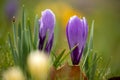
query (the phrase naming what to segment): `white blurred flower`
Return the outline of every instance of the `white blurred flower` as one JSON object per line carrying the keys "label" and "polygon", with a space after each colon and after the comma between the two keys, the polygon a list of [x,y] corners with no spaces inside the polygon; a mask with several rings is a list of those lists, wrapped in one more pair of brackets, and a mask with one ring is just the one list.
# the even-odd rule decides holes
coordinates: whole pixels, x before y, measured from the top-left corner
{"label": "white blurred flower", "polygon": [[40,80],[46,80],[47,76],[49,72],[49,60],[47,55],[45,55],[46,53],[38,51],[34,51],[33,53],[32,51],[28,57],[28,58],[27,62],[29,71],[34,78]]}
{"label": "white blurred flower", "polygon": [[9,69],[3,73],[3,80],[25,80],[25,78],[21,70],[17,67],[13,67]]}

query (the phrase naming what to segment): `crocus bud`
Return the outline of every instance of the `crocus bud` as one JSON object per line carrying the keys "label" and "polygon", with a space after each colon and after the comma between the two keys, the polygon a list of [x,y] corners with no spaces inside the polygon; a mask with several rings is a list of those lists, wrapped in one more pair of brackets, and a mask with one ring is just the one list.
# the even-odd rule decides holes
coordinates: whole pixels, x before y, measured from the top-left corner
{"label": "crocus bud", "polygon": [[[45,43],[45,48],[44,51],[48,53],[50,53],[53,43],[54,36],[54,32],[55,20],[55,16],[53,12],[49,9],[47,9],[43,11],[42,14],[41,18],[39,20],[39,26],[40,24],[39,33],[39,50],[43,50],[43,47]],[[47,40],[44,39],[46,39],[46,34],[47,36]],[[46,41],[46,45],[45,42],[45,40]]]}
{"label": "crocus bud", "polygon": [[5,13],[8,20],[9,21],[11,21],[13,17],[14,15],[15,17],[18,9],[18,2],[15,0],[6,0],[8,1],[5,6]]}
{"label": "crocus bud", "polygon": [[6,71],[3,73],[3,80],[25,80],[25,78],[21,70],[19,70],[21,69],[17,67],[13,67],[11,68],[10,68]]}
{"label": "crocus bud", "polygon": [[46,80],[47,77],[49,73],[50,62],[47,55],[43,52],[38,51],[34,51],[33,53],[32,51],[28,57],[27,61],[28,69],[30,73],[34,79],[35,80]]}
{"label": "crocus bud", "polygon": [[71,17],[67,25],[66,32],[68,42],[70,50],[75,46],[77,46],[75,48],[71,53],[71,57],[73,65],[78,65],[84,49],[86,43],[88,32],[88,27],[87,22],[84,16],[82,19],[78,19],[80,18],[76,16],[72,16],[74,17]]}

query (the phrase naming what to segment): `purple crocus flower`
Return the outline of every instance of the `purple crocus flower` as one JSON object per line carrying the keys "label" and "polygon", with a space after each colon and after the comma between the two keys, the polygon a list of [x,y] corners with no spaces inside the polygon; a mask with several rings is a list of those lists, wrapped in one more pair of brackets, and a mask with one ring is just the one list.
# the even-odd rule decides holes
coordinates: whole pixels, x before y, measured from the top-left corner
{"label": "purple crocus flower", "polygon": [[40,28],[39,29],[39,50],[43,50],[43,48],[45,41],[46,35],[48,35],[47,38],[45,47],[44,51],[48,53],[50,53],[53,43],[54,35],[54,31],[55,21],[55,17],[54,13],[49,9],[47,9],[43,11],[42,14],[42,15],[39,21]]}
{"label": "purple crocus flower", "polygon": [[8,20],[9,21],[11,21],[13,17],[14,15],[15,17],[18,9],[18,2],[15,0],[8,0],[5,6],[5,13]]}
{"label": "purple crocus flower", "polygon": [[71,57],[73,65],[78,65],[81,57],[82,55],[82,53],[84,49],[86,43],[88,32],[88,27],[87,22],[84,16],[82,19],[78,19],[80,18],[76,16],[72,16],[74,17],[71,17],[67,25],[66,32],[68,42],[69,46],[70,50],[71,49],[75,46],[77,46],[75,48],[71,53]]}

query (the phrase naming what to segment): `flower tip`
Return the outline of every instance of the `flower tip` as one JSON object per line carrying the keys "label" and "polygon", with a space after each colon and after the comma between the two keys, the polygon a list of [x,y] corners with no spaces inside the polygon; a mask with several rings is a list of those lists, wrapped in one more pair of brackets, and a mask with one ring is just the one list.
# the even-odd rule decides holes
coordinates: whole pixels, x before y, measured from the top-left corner
{"label": "flower tip", "polygon": [[71,17],[70,16],[70,20],[72,20],[76,18],[78,16],[75,15]]}
{"label": "flower tip", "polygon": [[79,17],[76,15],[75,14],[74,16],[70,17],[70,21],[69,19],[70,23],[75,20],[79,20]]}
{"label": "flower tip", "polygon": [[49,11],[49,12],[53,13],[51,9],[47,9],[44,11]]}
{"label": "flower tip", "polygon": [[81,18],[86,19],[84,16]]}
{"label": "flower tip", "polygon": [[81,18],[85,21],[86,21],[86,18],[84,17]]}
{"label": "flower tip", "polygon": [[49,14],[53,16],[53,17],[55,21],[55,15],[51,9],[44,9],[46,10],[42,11],[42,16],[45,14]]}
{"label": "flower tip", "polygon": [[55,15],[51,9],[47,9],[43,11],[42,10],[42,15],[46,13],[49,13],[53,15],[55,19]]}

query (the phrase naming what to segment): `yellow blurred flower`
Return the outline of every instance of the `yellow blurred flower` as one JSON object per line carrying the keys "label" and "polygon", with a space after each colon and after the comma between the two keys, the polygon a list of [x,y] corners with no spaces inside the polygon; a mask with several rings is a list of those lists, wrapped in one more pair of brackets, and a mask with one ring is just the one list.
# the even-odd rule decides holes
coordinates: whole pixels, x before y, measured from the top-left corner
{"label": "yellow blurred flower", "polygon": [[10,68],[6,71],[3,73],[3,80],[25,80],[25,78],[21,70],[17,67],[13,67],[11,68]]}
{"label": "yellow blurred flower", "polygon": [[71,16],[76,15],[80,17],[81,16],[83,15],[81,14],[79,14],[81,13],[77,10],[73,8],[67,4],[62,2],[40,2],[39,5],[38,4],[35,10],[35,13],[40,14],[42,10],[43,10],[47,8],[49,8],[54,12],[56,16],[58,21],[60,22],[63,27],[66,27],[68,21]]}
{"label": "yellow blurred flower", "polygon": [[33,77],[35,80],[46,80],[49,70],[49,64],[50,66],[48,56],[45,55],[46,53],[38,51],[34,51],[33,53],[32,51],[28,57],[27,64],[28,64],[28,68],[30,73]]}

